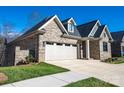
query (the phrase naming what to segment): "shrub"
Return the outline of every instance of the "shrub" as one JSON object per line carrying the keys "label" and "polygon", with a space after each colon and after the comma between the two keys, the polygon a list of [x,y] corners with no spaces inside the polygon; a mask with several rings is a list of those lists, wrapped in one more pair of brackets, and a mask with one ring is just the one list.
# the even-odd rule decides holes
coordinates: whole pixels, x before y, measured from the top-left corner
{"label": "shrub", "polygon": [[112,61],[117,61],[118,59],[119,58],[116,57],[112,58]]}
{"label": "shrub", "polygon": [[25,58],[27,63],[30,63],[35,62],[35,58],[31,55],[30,55]]}
{"label": "shrub", "polygon": [[112,58],[108,58],[108,59],[103,60],[106,62],[112,62]]}
{"label": "shrub", "polygon": [[24,65],[29,63],[25,62],[27,61],[21,60],[15,65]]}

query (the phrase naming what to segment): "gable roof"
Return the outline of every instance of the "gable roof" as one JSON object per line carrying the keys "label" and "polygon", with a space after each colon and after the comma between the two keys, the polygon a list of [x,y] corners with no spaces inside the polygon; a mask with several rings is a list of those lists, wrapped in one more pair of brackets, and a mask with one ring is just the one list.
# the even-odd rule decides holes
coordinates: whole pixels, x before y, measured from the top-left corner
{"label": "gable roof", "polygon": [[23,34],[24,35],[25,35],[36,30],[48,21],[54,16],[49,16],[51,17],[47,17],[45,18],[37,24],[35,25]]}
{"label": "gable roof", "polygon": [[[68,18],[64,20],[63,19],[62,23],[66,30],[68,30],[68,24],[66,23],[70,20],[73,20],[74,24],[76,25],[76,24],[73,18]],[[68,33],[69,35],[81,37],[79,32],[76,26],[75,27],[75,31],[74,32],[70,32],[68,31]]]}
{"label": "gable roof", "polygon": [[102,32],[105,27],[105,25],[101,25],[103,26],[99,26],[95,34],[94,33],[94,37],[100,37],[100,36]]}
{"label": "gable roof", "polygon": [[88,37],[88,36],[97,22],[99,20],[95,20],[84,24],[82,24],[78,26],[77,27],[77,28],[79,32],[82,37]]}
{"label": "gable roof", "polygon": [[[48,23],[55,19],[56,19],[56,21],[61,28],[62,28],[62,32],[68,34],[68,32],[66,30],[57,16],[58,15],[53,15],[55,16],[47,17],[37,24],[23,34],[21,36],[14,40],[12,42],[16,40],[18,40],[28,35],[43,29],[46,25],[47,26]],[[43,33],[44,33],[44,32],[43,31]],[[10,43],[11,43],[11,42],[10,41]]]}
{"label": "gable roof", "polygon": [[117,41],[121,42],[124,35],[124,31],[120,31],[116,32],[111,32],[111,34],[114,40]]}
{"label": "gable roof", "polygon": [[94,36],[95,37],[101,37],[101,35],[104,30],[105,28],[106,30],[106,32],[109,38],[109,41],[112,42],[113,42],[113,39],[109,30],[107,26],[108,25],[103,25],[99,26]]}

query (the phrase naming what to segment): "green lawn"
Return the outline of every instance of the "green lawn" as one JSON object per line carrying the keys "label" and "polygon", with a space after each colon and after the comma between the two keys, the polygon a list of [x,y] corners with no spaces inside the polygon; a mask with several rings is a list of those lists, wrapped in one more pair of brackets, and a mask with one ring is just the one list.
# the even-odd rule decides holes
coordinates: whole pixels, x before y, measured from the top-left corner
{"label": "green lawn", "polygon": [[116,87],[118,86],[105,82],[100,80],[93,77],[86,79],[72,83],[69,84],[64,87]]}
{"label": "green lawn", "polygon": [[104,61],[104,62],[112,64],[123,64],[124,62],[124,57],[112,57],[114,58],[109,58]]}
{"label": "green lawn", "polygon": [[63,68],[52,65],[42,62],[40,64],[36,64],[24,66],[19,66],[5,67],[0,67],[0,72],[1,72],[8,76],[8,80],[3,83],[0,83],[1,84],[11,83],[14,82],[27,79],[41,76],[53,74],[67,71],[69,70]]}
{"label": "green lawn", "polygon": [[114,61],[109,63],[113,64],[120,64],[124,63],[124,61]]}

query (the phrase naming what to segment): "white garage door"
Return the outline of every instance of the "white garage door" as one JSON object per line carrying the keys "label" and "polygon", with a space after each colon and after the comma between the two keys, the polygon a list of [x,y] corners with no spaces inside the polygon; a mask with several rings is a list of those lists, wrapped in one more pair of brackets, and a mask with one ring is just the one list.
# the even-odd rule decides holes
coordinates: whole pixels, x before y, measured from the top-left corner
{"label": "white garage door", "polygon": [[45,50],[45,60],[60,60],[73,59],[77,59],[77,46],[75,45],[66,44],[54,43],[46,43]]}

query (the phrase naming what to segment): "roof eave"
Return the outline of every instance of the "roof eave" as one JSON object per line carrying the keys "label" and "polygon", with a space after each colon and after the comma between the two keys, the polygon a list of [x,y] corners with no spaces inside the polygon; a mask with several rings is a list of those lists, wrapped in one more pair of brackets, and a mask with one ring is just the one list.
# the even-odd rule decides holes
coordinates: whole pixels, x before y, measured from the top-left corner
{"label": "roof eave", "polygon": [[88,37],[79,37],[71,35],[63,34],[62,37],[73,39],[84,41],[89,40],[100,40],[100,38]]}
{"label": "roof eave", "polygon": [[22,40],[30,37],[38,34],[44,34],[45,32],[45,30],[38,30],[34,31],[30,33],[23,36],[19,37],[16,39],[8,43],[9,44]]}

